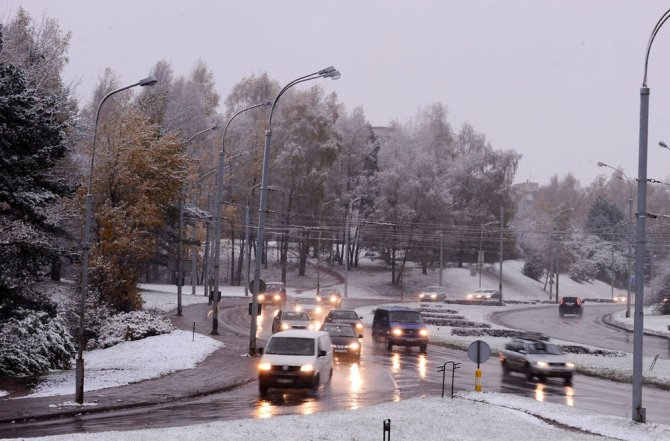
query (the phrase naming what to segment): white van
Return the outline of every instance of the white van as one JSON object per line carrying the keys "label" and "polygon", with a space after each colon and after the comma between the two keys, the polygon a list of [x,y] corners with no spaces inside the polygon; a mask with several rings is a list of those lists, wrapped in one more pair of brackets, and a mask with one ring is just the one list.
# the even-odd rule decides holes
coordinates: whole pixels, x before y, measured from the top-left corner
{"label": "white van", "polygon": [[261,397],[266,397],[269,387],[282,388],[307,388],[316,393],[320,385],[329,382],[332,376],[332,361],[333,357],[330,338],[328,332],[303,330],[290,330],[274,333],[268,341],[258,366],[259,372],[259,392]]}

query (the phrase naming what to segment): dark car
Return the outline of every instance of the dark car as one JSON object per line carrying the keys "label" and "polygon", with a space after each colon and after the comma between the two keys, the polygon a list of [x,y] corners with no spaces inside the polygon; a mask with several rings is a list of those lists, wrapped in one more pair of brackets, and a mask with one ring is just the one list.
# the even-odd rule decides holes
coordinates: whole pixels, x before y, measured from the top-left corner
{"label": "dark car", "polygon": [[446,291],[443,287],[437,286],[429,286],[424,288],[420,291],[418,295],[419,301],[424,302],[443,302],[446,298]]}
{"label": "dark car", "polygon": [[421,352],[426,353],[428,341],[428,331],[420,312],[409,308],[397,306],[390,307],[380,307],[375,310],[372,327],[372,338],[374,342],[385,342],[387,350],[391,351],[394,345],[401,346],[419,346]]}
{"label": "dark car", "polygon": [[505,345],[504,349],[500,351],[500,359],[503,371],[506,375],[510,372],[519,372],[524,374],[529,381],[536,376],[542,381],[547,377],[556,377],[563,378],[566,384],[570,384],[575,370],[575,365],[567,359],[563,352],[555,345],[549,342],[548,337],[535,333],[524,333]]}
{"label": "dark car", "polygon": [[359,338],[363,338],[364,330],[364,326],[361,320],[357,313],[353,310],[337,309],[332,309],[324,319],[324,323],[348,324],[352,326],[355,330]]}
{"label": "dark car", "polygon": [[316,330],[318,327],[313,319],[304,311],[279,310],[274,317],[271,329],[273,333],[293,329]]}
{"label": "dark car", "polygon": [[286,304],[287,297],[286,293],[285,284],[282,282],[267,282],[265,288],[264,292],[258,293],[258,302],[267,305],[274,305],[283,308]]}
{"label": "dark car", "polygon": [[349,356],[360,360],[361,348],[361,344],[354,328],[349,324],[324,323],[320,330],[327,332],[330,336],[334,356]]}
{"label": "dark car", "polygon": [[322,290],[316,295],[316,300],[325,307],[332,308],[340,308],[342,301],[342,297],[340,292],[335,290]]}
{"label": "dark car", "polygon": [[581,299],[577,297],[562,297],[561,301],[559,305],[559,315],[562,317],[567,314],[572,314],[582,316],[583,314],[583,303]]}

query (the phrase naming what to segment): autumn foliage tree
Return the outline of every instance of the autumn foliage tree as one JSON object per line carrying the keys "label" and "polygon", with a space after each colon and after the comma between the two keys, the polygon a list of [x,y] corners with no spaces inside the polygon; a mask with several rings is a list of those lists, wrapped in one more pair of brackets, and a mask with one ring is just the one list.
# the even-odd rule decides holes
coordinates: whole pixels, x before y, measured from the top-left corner
{"label": "autumn foliage tree", "polygon": [[160,137],[158,127],[148,121],[137,107],[128,101],[125,105],[115,106],[113,111],[103,116],[103,122],[99,123],[92,189],[95,227],[90,255],[90,290],[99,296],[100,300],[118,311],[129,311],[141,309],[141,300],[137,283],[155,249],[157,238],[167,222],[168,213],[180,191],[185,171],[183,156],[180,151],[183,142],[177,137],[169,134]]}

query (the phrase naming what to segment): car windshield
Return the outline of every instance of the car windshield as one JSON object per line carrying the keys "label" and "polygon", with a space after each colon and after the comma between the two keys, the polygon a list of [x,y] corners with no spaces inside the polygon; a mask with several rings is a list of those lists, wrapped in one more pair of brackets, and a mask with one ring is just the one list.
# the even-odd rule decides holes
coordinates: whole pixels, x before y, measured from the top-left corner
{"label": "car windshield", "polygon": [[356,320],[359,318],[358,317],[355,311],[332,311],[330,317],[333,319],[351,319]]}
{"label": "car windshield", "polygon": [[423,292],[438,292],[440,291],[440,287],[432,286],[430,286],[423,289]]}
{"label": "car windshield", "polygon": [[279,291],[283,289],[283,288],[282,284],[278,284],[268,283],[266,286],[266,292],[273,291]]}
{"label": "car windshield", "polygon": [[322,328],[332,336],[356,337],[354,330],[350,325],[343,326],[331,325],[327,325]]}
{"label": "car windshield", "polygon": [[556,346],[550,343],[540,342],[535,342],[530,344],[529,345],[529,353],[534,354],[549,354],[558,355],[562,354],[561,350]]}
{"label": "car windshield", "polygon": [[295,304],[298,305],[317,305],[319,304],[317,300],[315,299],[307,298],[303,298],[305,299],[298,299]]}
{"label": "car windshield", "polygon": [[411,323],[423,323],[423,319],[420,313],[416,311],[391,311],[390,316],[390,321],[394,322]]}
{"label": "car windshield", "polygon": [[315,345],[313,339],[308,338],[286,337],[272,337],[268,343],[265,353],[269,354],[288,355],[296,355],[305,356],[314,355]]}
{"label": "car windshield", "polygon": [[309,315],[307,313],[303,312],[284,311],[281,318],[284,320],[298,320],[309,321],[310,319]]}

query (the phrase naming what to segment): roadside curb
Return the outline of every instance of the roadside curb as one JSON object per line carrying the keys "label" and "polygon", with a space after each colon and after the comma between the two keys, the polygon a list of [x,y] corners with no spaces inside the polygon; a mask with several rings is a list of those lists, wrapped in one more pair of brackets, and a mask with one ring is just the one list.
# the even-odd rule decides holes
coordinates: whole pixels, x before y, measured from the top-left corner
{"label": "roadside curb", "polygon": [[[610,313],[602,316],[602,322],[607,325],[624,331],[630,332],[634,332],[633,327],[619,322],[613,319],[612,316],[616,313]],[[657,332],[652,330],[644,330],[643,333],[645,335],[653,336],[670,339],[669,335],[661,332]]]}

